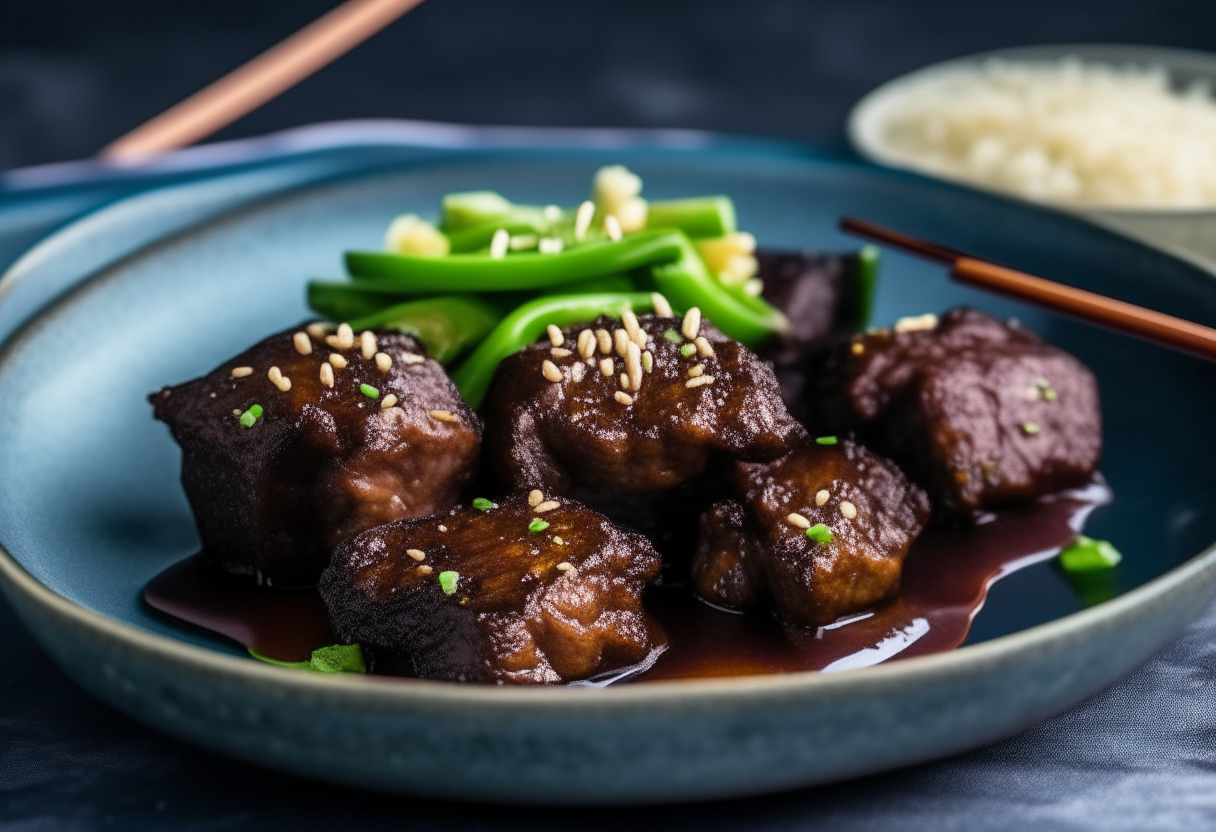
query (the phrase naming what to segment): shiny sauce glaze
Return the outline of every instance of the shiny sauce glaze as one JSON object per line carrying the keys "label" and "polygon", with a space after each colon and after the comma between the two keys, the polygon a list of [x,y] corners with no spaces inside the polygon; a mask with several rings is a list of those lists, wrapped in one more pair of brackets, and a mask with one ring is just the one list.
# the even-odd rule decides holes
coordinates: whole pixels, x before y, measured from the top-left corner
{"label": "shiny sauce glaze", "polygon": [[[836,671],[949,650],[962,644],[993,583],[1016,571],[1051,558],[1074,539],[1093,509],[1110,501],[1110,490],[1102,483],[1050,496],[1031,504],[1003,511],[970,529],[929,529],[909,551],[898,596],[887,603],[814,630],[786,627],[767,615],[741,615],[712,608],[681,589],[653,589],[646,599],[647,608],[670,636],[670,647],[650,668],[629,678],[630,682],[768,674],[811,670]],[[144,601],[156,611],[235,641],[261,655],[284,661],[306,661],[313,649],[334,643],[325,608],[316,592],[271,591],[206,571],[195,556],[175,564],[154,577],[144,589]]]}

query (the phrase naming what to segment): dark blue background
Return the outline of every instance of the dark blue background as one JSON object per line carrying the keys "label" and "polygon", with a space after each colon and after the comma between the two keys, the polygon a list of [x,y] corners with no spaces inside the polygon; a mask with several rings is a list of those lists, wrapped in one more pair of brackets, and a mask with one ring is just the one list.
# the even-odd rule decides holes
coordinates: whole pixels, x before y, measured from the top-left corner
{"label": "dark blue background", "polygon": [[[54,668],[0,601],[0,830],[360,828],[538,829],[696,826],[708,829],[1195,829],[1216,827],[1216,609],[1147,667],[1087,703],[1010,741],[954,759],[874,778],[790,794],[710,806],[591,812],[480,808],[372,795],[287,778],[212,756],[152,732],[85,696]],[[319,120],[359,117],[397,117],[488,123],[699,127],[841,145],[843,116],[856,97],[893,75],[939,59],[990,48],[1040,42],[1137,42],[1216,50],[1216,4],[1196,2],[901,2],[885,0],[821,3],[780,0],[592,3],[550,0],[431,0],[396,26],[222,135],[245,136]],[[172,2],[15,2],[0,5],[0,169],[86,155],[321,13],[331,4],[314,0],[177,0]]]}

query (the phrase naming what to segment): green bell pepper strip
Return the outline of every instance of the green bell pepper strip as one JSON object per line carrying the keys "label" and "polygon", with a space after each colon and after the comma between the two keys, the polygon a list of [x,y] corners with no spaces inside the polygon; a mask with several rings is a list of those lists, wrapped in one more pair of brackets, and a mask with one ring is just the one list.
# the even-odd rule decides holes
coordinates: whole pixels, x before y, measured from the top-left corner
{"label": "green bell pepper strip", "polygon": [[359,283],[312,280],[307,287],[307,303],[310,308],[326,319],[337,322],[348,321],[372,315],[389,306],[401,303],[405,294],[396,285],[381,281],[364,281]]}
{"label": "green bell pepper strip", "polygon": [[542,337],[550,324],[563,327],[591,321],[603,314],[618,314],[625,308],[638,312],[653,310],[653,302],[649,292],[548,295],[526,303],[504,318],[452,375],[452,379],[467,402],[474,408],[479,407],[488,389],[492,376],[502,360]]}
{"label": "green bell pepper strip", "polygon": [[699,307],[704,317],[726,335],[754,349],[759,347],[772,338],[788,331],[788,321],[782,313],[762,299],[740,294],[747,298],[746,303],[712,277],[690,241],[685,237],[682,242],[681,258],[677,262],[650,267],[649,274],[655,290],[663,294],[677,311],[685,311],[694,306]]}
{"label": "green bell pepper strip", "polygon": [[415,336],[423,342],[430,356],[442,364],[447,364],[485,337],[501,319],[501,312],[493,306],[472,295],[451,295],[416,300],[391,306],[375,313],[349,322],[354,331],[369,329],[391,329]]}
{"label": "green bell pepper strip", "polygon": [[597,241],[556,254],[522,253],[497,259],[477,254],[456,254],[443,257],[425,257],[374,252],[347,251],[346,264],[352,277],[358,281],[367,278],[396,282],[403,288],[415,293],[505,291],[549,288],[584,279],[633,270],[640,267],[673,262],[682,257],[682,246],[687,244],[686,238],[677,231],[652,231],[633,234],[619,241]]}
{"label": "green bell pepper strip", "polygon": [[735,208],[729,196],[709,196],[653,202],[649,203],[646,224],[647,229],[676,228],[693,238],[715,238],[737,231]]}
{"label": "green bell pepper strip", "polygon": [[496,220],[483,223],[447,234],[450,245],[450,252],[454,254],[476,252],[487,248],[496,232],[501,228],[505,228],[510,235],[533,234],[539,236],[545,235],[547,229],[539,224],[527,222]]}

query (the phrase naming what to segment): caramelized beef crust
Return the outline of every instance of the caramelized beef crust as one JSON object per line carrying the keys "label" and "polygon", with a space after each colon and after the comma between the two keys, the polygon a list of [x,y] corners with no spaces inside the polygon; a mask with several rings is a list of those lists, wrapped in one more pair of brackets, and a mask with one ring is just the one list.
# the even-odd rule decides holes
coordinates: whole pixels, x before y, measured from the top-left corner
{"label": "caramelized beef crust", "polygon": [[[504,360],[496,372],[485,403],[487,466],[510,490],[538,489],[572,496],[633,527],[646,527],[643,517],[663,502],[655,498],[693,482],[715,462],[734,459],[769,460],[780,456],[804,431],[784,407],[772,369],[747,349],[704,322],[699,327],[703,351],[682,355],[696,347],[681,335],[682,319],[645,315],[639,319],[645,342],[637,351],[650,354],[651,370],[639,373],[636,389],[621,377],[628,372],[627,351],[616,348],[626,335],[621,321],[605,317],[587,325],[564,330],[562,345],[555,350],[549,341],[535,344]],[[580,332],[620,333],[606,351],[598,343],[588,358],[579,353]]]}
{"label": "caramelized beef crust", "polygon": [[[465,507],[427,519],[394,522],[362,533],[339,546],[319,585],[336,631],[346,643],[358,643],[371,652],[374,662],[389,662],[421,678],[505,684],[562,684],[650,663],[666,645],[666,636],[642,611],[641,592],[659,574],[660,558],[645,536],[616,527],[601,515],[565,498],[532,506],[525,497],[512,497],[485,511]],[[544,530],[529,532],[529,525],[541,519],[550,524]]]}
{"label": "caramelized beef crust", "polygon": [[[354,533],[394,520],[428,515],[452,507],[475,475],[482,427],[437,362],[424,358],[424,349],[411,337],[396,333],[376,333],[376,351],[392,360],[383,370],[374,356],[365,359],[359,337],[347,348],[304,335],[310,354],[301,354],[290,330],[268,338],[199,379],[161,390],[150,397],[157,418],[167,423],[183,454],[182,481],[195,516],[207,561],[226,572],[248,576],[268,585],[311,585],[325,567],[334,545]],[[239,418],[255,404],[262,408],[262,416],[246,428]],[[267,376],[274,366],[290,382],[284,391]],[[322,363],[332,370],[333,387],[322,382]],[[360,389],[363,383],[375,388],[379,397],[371,398]],[[250,374],[233,377],[233,368],[252,368]],[[396,406],[382,408],[390,393],[397,398]]]}
{"label": "caramelized beef crust", "polygon": [[901,332],[885,330],[855,338],[831,353],[820,381],[820,399],[826,429],[855,432],[868,445],[896,460],[913,479],[928,490],[939,518],[956,522],[972,520],[978,513],[1089,482],[1098,464],[1101,448],[1101,416],[1096,378],[1082,363],[1016,323],[1002,323],[978,311],[959,308],[946,313],[934,328]]}
{"label": "caramelized beef crust", "polygon": [[[845,439],[836,445],[805,444],[772,464],[737,464],[736,483],[742,502],[722,501],[701,516],[701,534],[693,568],[693,584],[699,596],[714,605],[737,610],[747,610],[771,604],[783,620],[794,625],[819,626],[868,607],[893,595],[898,589],[904,558],[929,517],[930,505],[924,491],[909,482],[894,464]],[[805,526],[825,525],[832,539],[820,543],[807,535]]]}

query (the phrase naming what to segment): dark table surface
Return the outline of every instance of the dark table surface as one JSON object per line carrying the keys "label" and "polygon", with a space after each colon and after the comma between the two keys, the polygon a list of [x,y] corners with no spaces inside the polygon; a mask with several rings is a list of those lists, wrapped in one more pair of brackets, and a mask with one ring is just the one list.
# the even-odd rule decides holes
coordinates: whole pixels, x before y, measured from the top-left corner
{"label": "dark table surface", "polygon": [[[978,830],[995,829],[1216,829],[1216,607],[1145,667],[1088,702],[1008,741],[948,760],[844,784],[722,804],[639,810],[569,811],[485,808],[380,796],[302,781],[223,759],[160,735],[92,700],[55,669],[0,600],[0,830],[359,828],[539,829],[685,826],[712,829]],[[694,127],[792,138],[840,147],[843,118],[853,100],[883,80],[926,63],[984,49],[1041,42],[1137,42],[1216,51],[1216,4],[1174,0],[1152,2],[1033,0],[1001,5],[947,0],[855,0],[851,2],[626,0],[611,4],[524,0],[431,0],[392,29],[222,134],[222,138],[248,136],[315,121],[359,117],[396,117],[477,123]],[[330,7],[326,0],[176,0],[172,3],[40,1],[0,5],[0,169],[85,156]]]}

